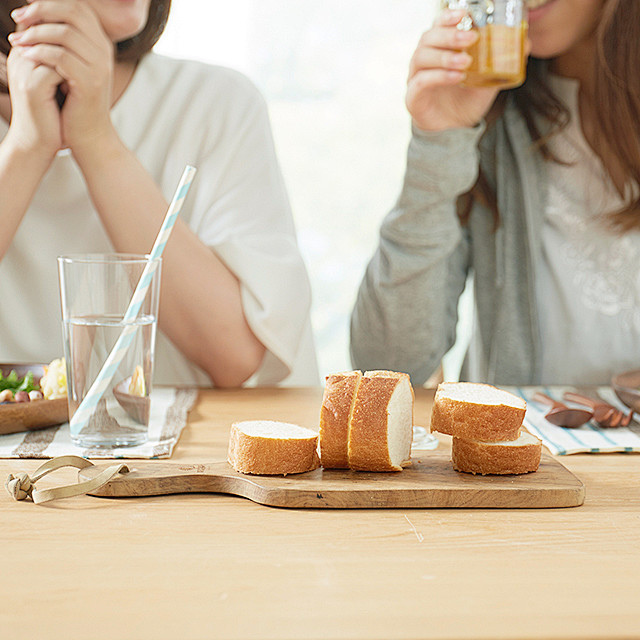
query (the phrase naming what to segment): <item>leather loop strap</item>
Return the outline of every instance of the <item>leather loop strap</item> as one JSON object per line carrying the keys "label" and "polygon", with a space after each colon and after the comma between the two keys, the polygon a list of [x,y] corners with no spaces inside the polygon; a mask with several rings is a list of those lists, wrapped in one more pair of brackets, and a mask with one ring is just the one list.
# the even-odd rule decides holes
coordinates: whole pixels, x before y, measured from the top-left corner
{"label": "leather loop strap", "polygon": [[80,469],[95,465],[83,457],[68,455],[50,459],[39,467],[31,477],[25,473],[14,475],[10,473],[5,484],[8,492],[16,500],[24,500],[31,496],[34,503],[38,504],[53,500],[83,495],[99,488],[121,473],[129,473],[129,468],[123,463],[112,465],[90,480],[64,486],[41,490],[35,489],[35,483],[50,472],[66,467],[72,467]]}

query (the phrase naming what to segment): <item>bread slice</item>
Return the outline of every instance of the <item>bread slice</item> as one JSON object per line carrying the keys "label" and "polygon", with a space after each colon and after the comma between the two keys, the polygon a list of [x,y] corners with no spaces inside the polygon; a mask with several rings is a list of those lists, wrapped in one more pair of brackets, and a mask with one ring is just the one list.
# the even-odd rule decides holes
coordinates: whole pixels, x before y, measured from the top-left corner
{"label": "bread slice", "polygon": [[453,436],[452,445],[452,461],[454,469],[458,471],[475,474],[490,475],[522,474],[533,472],[538,469],[541,457],[542,443],[539,439],[523,429],[521,435],[514,441],[492,443],[467,440]]}
{"label": "bread slice", "polygon": [[236,471],[247,474],[264,475],[282,475],[302,473],[318,468],[319,460],[317,453],[318,434],[311,430],[294,424],[265,420],[235,422],[231,427],[228,454],[228,461]]}
{"label": "bread slice", "polygon": [[485,442],[504,442],[518,439],[526,410],[526,404],[524,400],[510,393],[487,384],[473,383],[445,383],[438,384],[435,396],[431,418],[431,430],[468,440],[475,440]]}
{"label": "bread slice", "polygon": [[371,371],[364,373],[357,390],[349,431],[348,455],[350,468],[354,470],[380,472],[401,471],[403,466],[409,461],[413,431],[413,408],[414,394],[408,374],[386,371]]}
{"label": "bread slice", "polygon": [[325,468],[349,469],[348,449],[349,427],[355,403],[356,394],[362,378],[362,373],[357,371],[327,375],[321,409],[319,436],[321,464]]}

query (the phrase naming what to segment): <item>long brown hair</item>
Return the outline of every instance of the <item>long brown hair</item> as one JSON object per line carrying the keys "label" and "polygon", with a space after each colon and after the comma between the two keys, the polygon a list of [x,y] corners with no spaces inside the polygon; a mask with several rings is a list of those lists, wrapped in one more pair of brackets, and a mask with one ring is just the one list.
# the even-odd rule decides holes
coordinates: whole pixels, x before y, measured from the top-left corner
{"label": "long brown hair", "polygon": [[[609,222],[621,232],[640,228],[640,193],[631,191],[630,185],[640,185],[640,71],[640,0],[606,0],[596,33],[594,107],[599,116],[595,121],[594,149],[610,174],[615,166],[624,180],[617,188],[625,201],[624,208],[609,215]],[[487,119],[489,126],[497,119],[504,109],[507,100],[510,96],[523,116],[534,144],[545,160],[563,162],[549,150],[548,139],[567,125],[570,117],[568,109],[552,92],[545,82],[546,61],[530,59],[527,66],[527,80],[522,86],[500,94]],[[495,195],[481,171],[478,180],[469,194],[462,196],[458,204],[459,215],[463,223],[467,222],[474,201],[478,201],[493,210],[496,227],[500,222]],[[536,123],[536,115],[542,115],[550,124],[549,131],[541,131]]]}
{"label": "long brown hair", "polygon": [[[139,34],[116,45],[116,60],[138,61],[148,52],[152,49],[164,30],[170,12],[171,0],[151,0],[148,19],[144,28]],[[11,48],[7,36],[15,30],[15,24],[11,17],[11,11],[25,4],[24,0],[0,0],[0,92],[4,93],[8,92],[6,80],[2,73],[5,62]]]}

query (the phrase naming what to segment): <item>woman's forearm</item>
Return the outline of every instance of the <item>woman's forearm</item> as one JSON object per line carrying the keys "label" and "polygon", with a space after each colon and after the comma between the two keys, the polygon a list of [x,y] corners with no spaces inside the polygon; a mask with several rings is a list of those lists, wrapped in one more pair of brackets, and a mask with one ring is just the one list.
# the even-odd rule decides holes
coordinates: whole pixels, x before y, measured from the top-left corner
{"label": "woman's forearm", "polygon": [[361,284],[351,318],[351,355],[354,366],[364,369],[391,369],[409,373],[415,385],[424,383],[439,365],[443,356],[455,340],[458,298],[465,286],[469,255],[469,248],[456,216],[456,200],[458,195],[470,189],[476,178],[478,167],[476,146],[481,130],[461,129],[427,134],[416,133],[410,143],[404,185],[397,203],[382,223],[378,249],[369,264]]}
{"label": "woman's forearm", "polygon": [[6,136],[0,143],[0,261],[10,246],[40,182],[51,164],[51,158],[34,153],[12,144],[11,133]]}
{"label": "woman's forearm", "polygon": [[[203,369],[215,385],[223,387],[238,386],[256,371],[263,359],[265,348],[251,331],[243,312],[239,282],[210,248],[203,244],[182,220],[178,220],[163,254],[160,312],[160,327],[187,358]],[[82,149],[74,149],[74,155],[85,177],[91,197],[116,251],[134,253],[149,253],[167,210],[168,204],[154,181],[137,159],[116,137],[107,142]]]}

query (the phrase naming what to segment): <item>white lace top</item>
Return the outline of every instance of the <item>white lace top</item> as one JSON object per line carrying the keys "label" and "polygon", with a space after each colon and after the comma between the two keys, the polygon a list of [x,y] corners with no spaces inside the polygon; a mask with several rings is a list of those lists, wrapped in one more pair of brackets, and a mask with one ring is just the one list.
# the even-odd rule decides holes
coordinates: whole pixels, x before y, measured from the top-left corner
{"label": "white lace top", "polygon": [[608,384],[613,373],[640,367],[640,231],[634,231],[619,235],[609,229],[602,215],[620,208],[622,201],[599,160],[584,138],[580,125],[578,105],[578,82],[553,75],[550,80],[553,89],[571,110],[571,123],[563,132],[552,139],[552,148],[562,160],[573,163],[567,166],[554,164],[549,174],[547,204],[542,233],[542,256],[537,275],[543,358],[542,379],[548,384]]}

